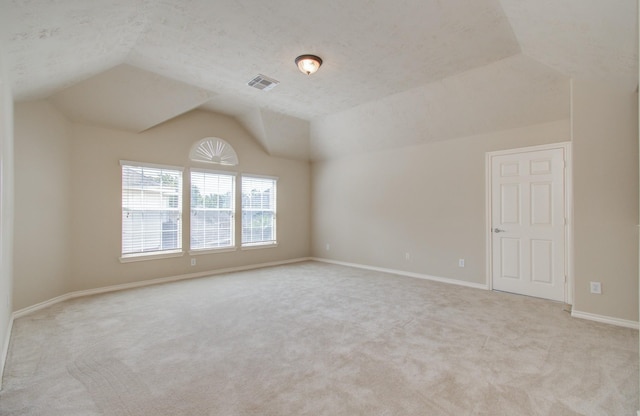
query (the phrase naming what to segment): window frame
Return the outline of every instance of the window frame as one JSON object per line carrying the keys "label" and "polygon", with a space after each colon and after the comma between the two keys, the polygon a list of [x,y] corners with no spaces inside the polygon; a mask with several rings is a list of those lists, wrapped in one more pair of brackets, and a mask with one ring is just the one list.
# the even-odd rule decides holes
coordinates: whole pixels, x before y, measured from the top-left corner
{"label": "window frame", "polygon": [[[216,170],[191,167],[189,170],[189,212],[190,216],[189,235],[189,254],[194,255],[216,253],[235,251],[237,249],[236,238],[236,232],[237,226],[236,222],[237,214],[237,182],[238,173],[231,171]],[[231,201],[232,205],[231,209],[226,210],[231,212],[231,228],[230,237],[231,241],[230,245],[218,247],[193,248],[193,214],[194,208],[192,203],[193,181],[192,173],[198,173],[227,176],[231,177],[232,181],[231,185],[232,193]],[[206,208],[197,210],[205,211]]]}
{"label": "window frame", "polygon": [[[184,205],[183,196],[184,174],[184,167],[125,160],[120,160],[120,175],[121,179],[120,194],[121,198],[120,202],[121,210],[120,245],[120,253],[119,260],[123,263],[156,259],[176,257],[184,255],[183,244],[183,211]],[[175,207],[163,208],[155,209],[155,211],[173,211],[177,213],[176,248],[163,250],[124,252],[125,228],[124,218],[125,206],[125,190],[124,171],[125,167],[154,169],[162,171],[166,170],[172,173],[178,173],[178,188],[176,193],[177,203]],[[141,211],[154,211],[154,209],[144,209]],[[161,228],[161,239],[163,230]]]}
{"label": "window frame", "polygon": [[[240,177],[240,197],[241,201],[240,206],[240,246],[242,250],[247,250],[278,247],[277,232],[277,213],[278,177],[263,175],[244,173]],[[273,205],[272,210],[256,210],[259,211],[272,211],[272,238],[273,239],[255,242],[244,242],[244,223],[245,219],[244,194],[245,178],[263,180],[269,180],[273,182],[273,188],[272,201]]]}

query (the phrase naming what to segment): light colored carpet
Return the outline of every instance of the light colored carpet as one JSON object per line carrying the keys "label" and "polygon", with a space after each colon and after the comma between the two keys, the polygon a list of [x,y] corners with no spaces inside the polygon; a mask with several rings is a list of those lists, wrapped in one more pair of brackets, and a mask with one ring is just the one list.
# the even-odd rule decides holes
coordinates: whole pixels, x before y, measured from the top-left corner
{"label": "light colored carpet", "polygon": [[445,415],[634,415],[638,407],[638,331],[571,318],[558,303],[325,264],[309,262],[112,293],[64,302],[15,321],[0,403],[0,415],[88,416],[93,415]]}

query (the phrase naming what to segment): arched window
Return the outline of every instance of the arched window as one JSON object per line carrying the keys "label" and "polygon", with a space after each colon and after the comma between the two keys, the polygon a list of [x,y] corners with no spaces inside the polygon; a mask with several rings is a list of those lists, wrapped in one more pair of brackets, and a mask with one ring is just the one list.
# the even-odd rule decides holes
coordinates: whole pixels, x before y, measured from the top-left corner
{"label": "arched window", "polygon": [[236,153],[232,146],[229,143],[222,139],[214,137],[207,137],[199,141],[192,146],[189,157],[192,161],[209,163],[230,166],[234,166],[238,164],[238,158]]}

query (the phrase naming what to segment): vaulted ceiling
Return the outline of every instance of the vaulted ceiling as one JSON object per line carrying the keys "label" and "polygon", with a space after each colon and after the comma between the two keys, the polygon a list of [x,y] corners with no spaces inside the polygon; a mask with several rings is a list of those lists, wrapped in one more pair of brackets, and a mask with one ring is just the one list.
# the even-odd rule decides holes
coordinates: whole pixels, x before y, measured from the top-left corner
{"label": "vaulted ceiling", "polygon": [[[0,0],[0,42],[16,101],[47,98],[72,120],[140,132],[197,107],[235,116],[271,155],[304,159],[322,159],[338,155],[453,138],[569,117],[569,80],[573,78],[606,82],[632,92],[638,85],[638,16],[636,0],[327,0],[310,2],[291,0],[235,0]],[[325,63],[312,77],[301,74],[293,63],[295,57],[306,52],[321,56]],[[268,93],[247,86],[247,82],[260,73],[281,82]]]}

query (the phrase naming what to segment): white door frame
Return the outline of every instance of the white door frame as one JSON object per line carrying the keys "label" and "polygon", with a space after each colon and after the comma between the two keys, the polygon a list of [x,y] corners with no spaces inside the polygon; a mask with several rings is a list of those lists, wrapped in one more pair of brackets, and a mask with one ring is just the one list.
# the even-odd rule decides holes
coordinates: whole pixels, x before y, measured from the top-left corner
{"label": "white door frame", "polygon": [[565,242],[565,279],[564,302],[572,306],[574,298],[573,257],[573,206],[572,165],[571,142],[560,142],[551,144],[512,149],[491,152],[487,152],[485,158],[485,181],[486,192],[485,196],[486,208],[486,224],[485,228],[486,248],[486,282],[488,290],[493,290],[492,229],[492,192],[491,161],[494,156],[500,156],[542,150],[563,149],[565,157],[564,181],[565,185]]}

